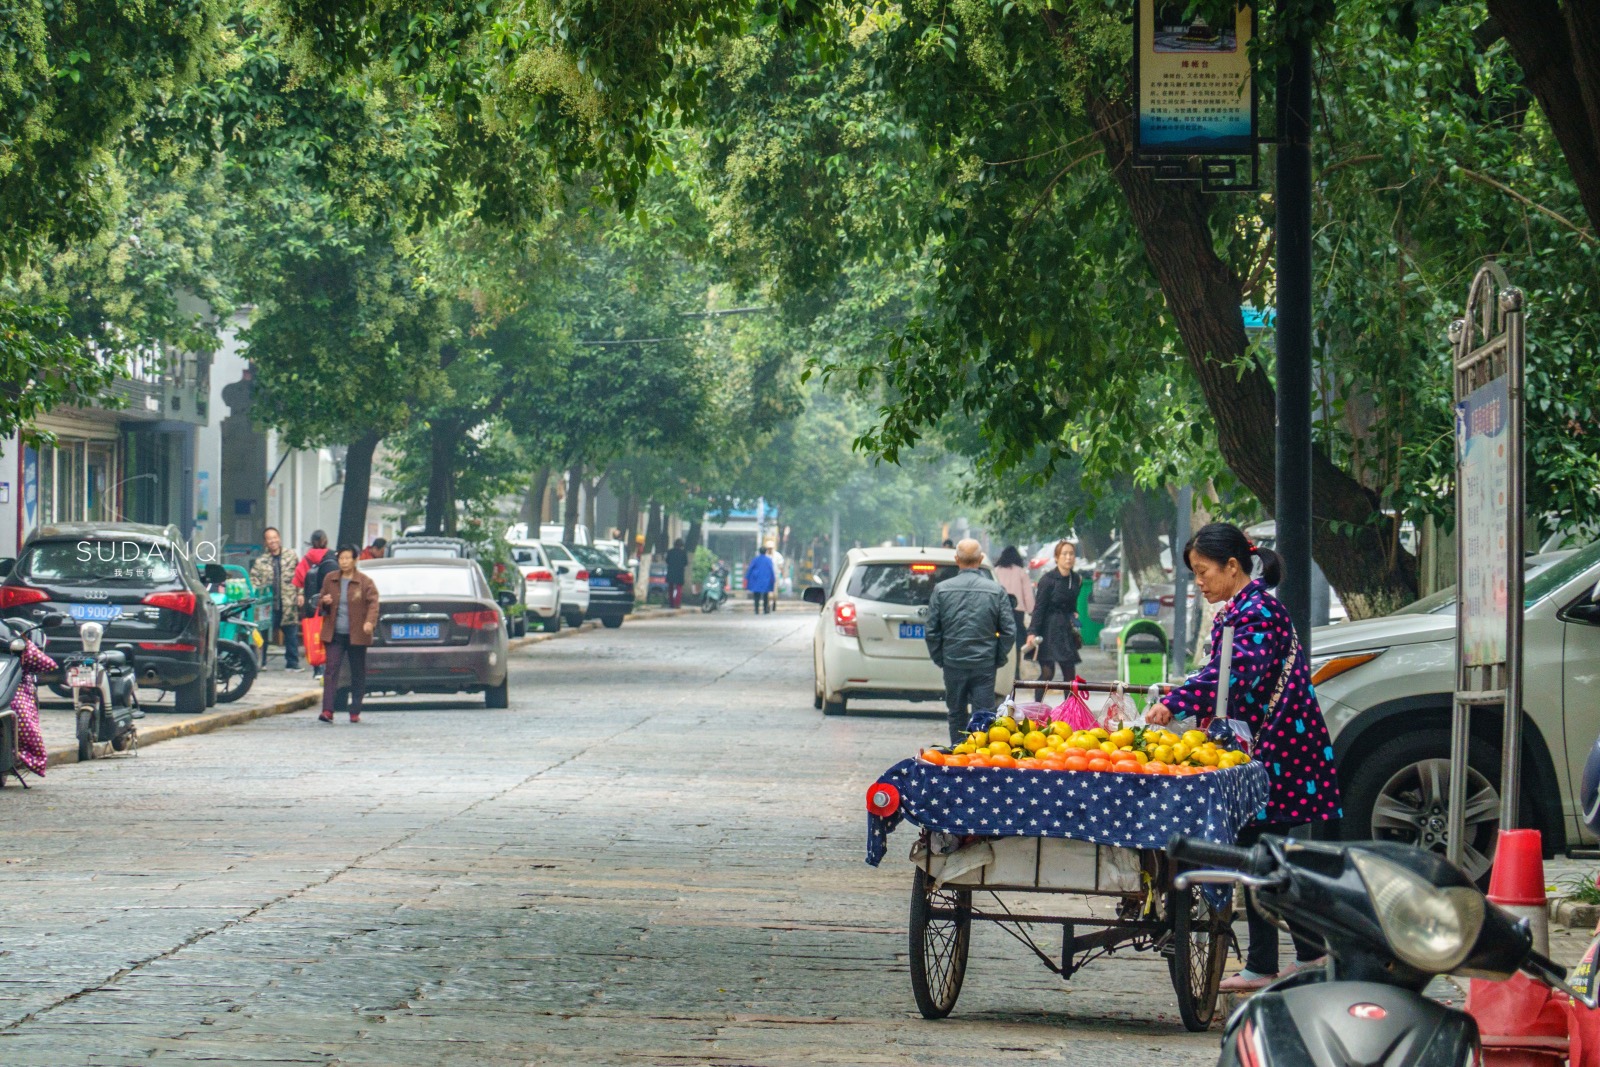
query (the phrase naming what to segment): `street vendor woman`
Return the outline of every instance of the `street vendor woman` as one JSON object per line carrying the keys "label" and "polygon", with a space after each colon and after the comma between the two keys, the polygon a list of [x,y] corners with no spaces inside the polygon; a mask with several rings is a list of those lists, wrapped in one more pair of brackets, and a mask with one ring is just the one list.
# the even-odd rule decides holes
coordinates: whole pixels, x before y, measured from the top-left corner
{"label": "street vendor woman", "polygon": [[[1148,709],[1146,720],[1164,725],[1176,714],[1203,720],[1214,715],[1218,687],[1220,651],[1224,627],[1234,628],[1227,715],[1248,725],[1253,735],[1255,760],[1267,769],[1271,779],[1269,801],[1257,821],[1241,830],[1239,844],[1249,847],[1263,834],[1288,834],[1293,827],[1337,821],[1342,813],[1330,738],[1311,686],[1307,659],[1286,609],[1268,590],[1280,582],[1282,562],[1275,552],[1255,546],[1237,526],[1213,522],[1201,528],[1184,548],[1183,557],[1206,601],[1220,605],[1213,623],[1210,664]],[[1295,934],[1296,962],[1280,972],[1277,928],[1253,908],[1248,913],[1249,945],[1243,970],[1223,983],[1224,991],[1248,992],[1264,987],[1275,978],[1313,964],[1325,954],[1319,943]],[[1262,576],[1251,577],[1258,559]]]}

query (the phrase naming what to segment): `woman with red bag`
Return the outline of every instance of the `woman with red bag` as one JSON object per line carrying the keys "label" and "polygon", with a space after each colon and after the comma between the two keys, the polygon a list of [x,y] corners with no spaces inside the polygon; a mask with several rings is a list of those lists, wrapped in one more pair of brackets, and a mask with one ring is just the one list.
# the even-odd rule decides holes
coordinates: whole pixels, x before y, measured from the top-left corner
{"label": "woman with red bag", "polygon": [[333,723],[333,706],[341,669],[345,662],[349,662],[351,686],[349,721],[359,724],[365,689],[365,654],[372,641],[379,610],[379,595],[375,582],[357,569],[358,548],[349,544],[338,547],[337,556],[338,569],[325,577],[318,601],[322,622],[319,636],[326,651],[322,710],[319,721]]}

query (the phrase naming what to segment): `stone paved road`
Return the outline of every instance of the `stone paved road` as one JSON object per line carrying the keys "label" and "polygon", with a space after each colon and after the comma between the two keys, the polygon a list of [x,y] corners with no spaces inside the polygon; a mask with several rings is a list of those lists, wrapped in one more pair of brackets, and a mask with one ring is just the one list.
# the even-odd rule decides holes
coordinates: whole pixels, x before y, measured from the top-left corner
{"label": "stone paved road", "polygon": [[32,791],[0,793],[0,1064],[12,1066],[278,1064],[500,1067],[513,1064],[1000,1064],[1037,1062],[1179,1064],[1214,1063],[1216,1035],[1186,1035],[1176,1021],[1164,965],[1152,957],[1105,960],[1066,986],[996,930],[978,931],[964,997],[952,1019],[929,1024],[914,1013],[905,961],[907,866],[862,864],[864,783],[940,729],[939,717],[897,710],[826,719],[810,708],[809,613],[783,611],[760,620],[743,614],[652,621],[531,647],[517,654],[511,711],[487,712],[478,701],[390,701],[357,725],[322,726],[301,712],[57,771]]}

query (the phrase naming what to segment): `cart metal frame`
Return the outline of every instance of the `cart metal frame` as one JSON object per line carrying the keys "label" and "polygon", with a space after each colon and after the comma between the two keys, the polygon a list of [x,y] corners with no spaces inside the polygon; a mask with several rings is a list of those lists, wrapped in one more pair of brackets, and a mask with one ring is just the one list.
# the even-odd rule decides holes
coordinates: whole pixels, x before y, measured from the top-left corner
{"label": "cart metal frame", "polygon": [[[1176,890],[1164,850],[1137,849],[1147,888],[1139,893],[1023,884],[937,884],[932,873],[932,831],[923,828],[919,839],[924,860],[914,866],[909,920],[911,981],[918,1008],[926,1019],[945,1018],[953,1010],[964,980],[974,921],[992,922],[1026,947],[1051,971],[1068,981],[1087,964],[1123,948],[1160,953],[1167,961],[1180,1016],[1188,1031],[1205,1031],[1216,1018],[1219,988],[1230,947],[1237,948],[1233,931],[1234,905],[1215,911],[1197,887]],[[1118,900],[1116,919],[1074,914],[1016,912],[1000,895],[1017,893],[1086,896]],[[1029,931],[1030,926],[1052,926],[1060,929],[1059,953],[1043,948]],[[1027,689],[1070,691],[1073,682],[1019,682],[1013,686],[1013,693]],[[1119,689],[1115,683],[1079,682],[1079,692],[1112,693]],[[974,905],[974,896],[987,893],[996,906]]]}

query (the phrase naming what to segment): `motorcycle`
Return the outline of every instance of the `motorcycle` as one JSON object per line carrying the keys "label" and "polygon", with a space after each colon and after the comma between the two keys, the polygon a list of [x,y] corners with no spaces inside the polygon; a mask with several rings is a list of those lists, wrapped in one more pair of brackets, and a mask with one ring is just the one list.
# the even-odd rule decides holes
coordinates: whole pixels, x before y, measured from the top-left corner
{"label": "motorcycle", "polygon": [[248,693],[260,670],[264,641],[259,624],[244,616],[257,604],[267,600],[244,600],[222,607],[219,612],[219,621],[231,636],[219,638],[217,644],[217,701],[223,703],[237,701]]}
{"label": "motorcycle", "polygon": [[75,715],[79,762],[93,759],[95,743],[109,742],[115,752],[137,751],[137,729],[133,720],[143,717],[135,687],[135,673],[124,651],[117,649],[101,649],[105,628],[99,622],[87,621],[78,625],[82,651],[62,656],[64,686],[71,692]]}
{"label": "motorcycle", "polygon": [[[44,628],[62,625],[66,616],[53,614],[34,622],[18,619],[0,620],[0,640],[4,640],[10,655],[0,662],[0,788],[8,776],[14,775],[24,788],[30,788],[22,773],[23,769],[33,769],[22,759],[21,726],[15,704],[19,691],[26,685],[31,685],[36,694],[39,673],[57,666],[41,651],[46,643]],[[36,630],[38,634],[36,642],[31,636]],[[37,716],[36,701],[33,715]]]}
{"label": "motorcycle", "polygon": [[1490,903],[1467,876],[1434,852],[1386,841],[1337,846],[1265,836],[1248,849],[1174,836],[1167,849],[1175,864],[1207,868],[1179,873],[1174,883],[1181,889],[1193,884],[1241,885],[1252,891],[1255,904],[1276,919],[1288,920],[1327,943],[1329,963],[1295,972],[1253,995],[1226,1023],[1220,1066],[1245,1067],[1290,1064],[1324,1067],[1415,1067],[1481,1063],[1479,1030],[1472,1016],[1426,997],[1423,991],[1435,976],[1449,974],[1503,981],[1520,972],[1579,1001],[1586,999],[1566,983],[1564,969],[1534,949],[1531,925]]}
{"label": "motorcycle", "polygon": [[703,613],[711,613],[719,609],[727,599],[727,582],[730,576],[726,566],[719,563],[708,575],[702,592],[701,609]]}

